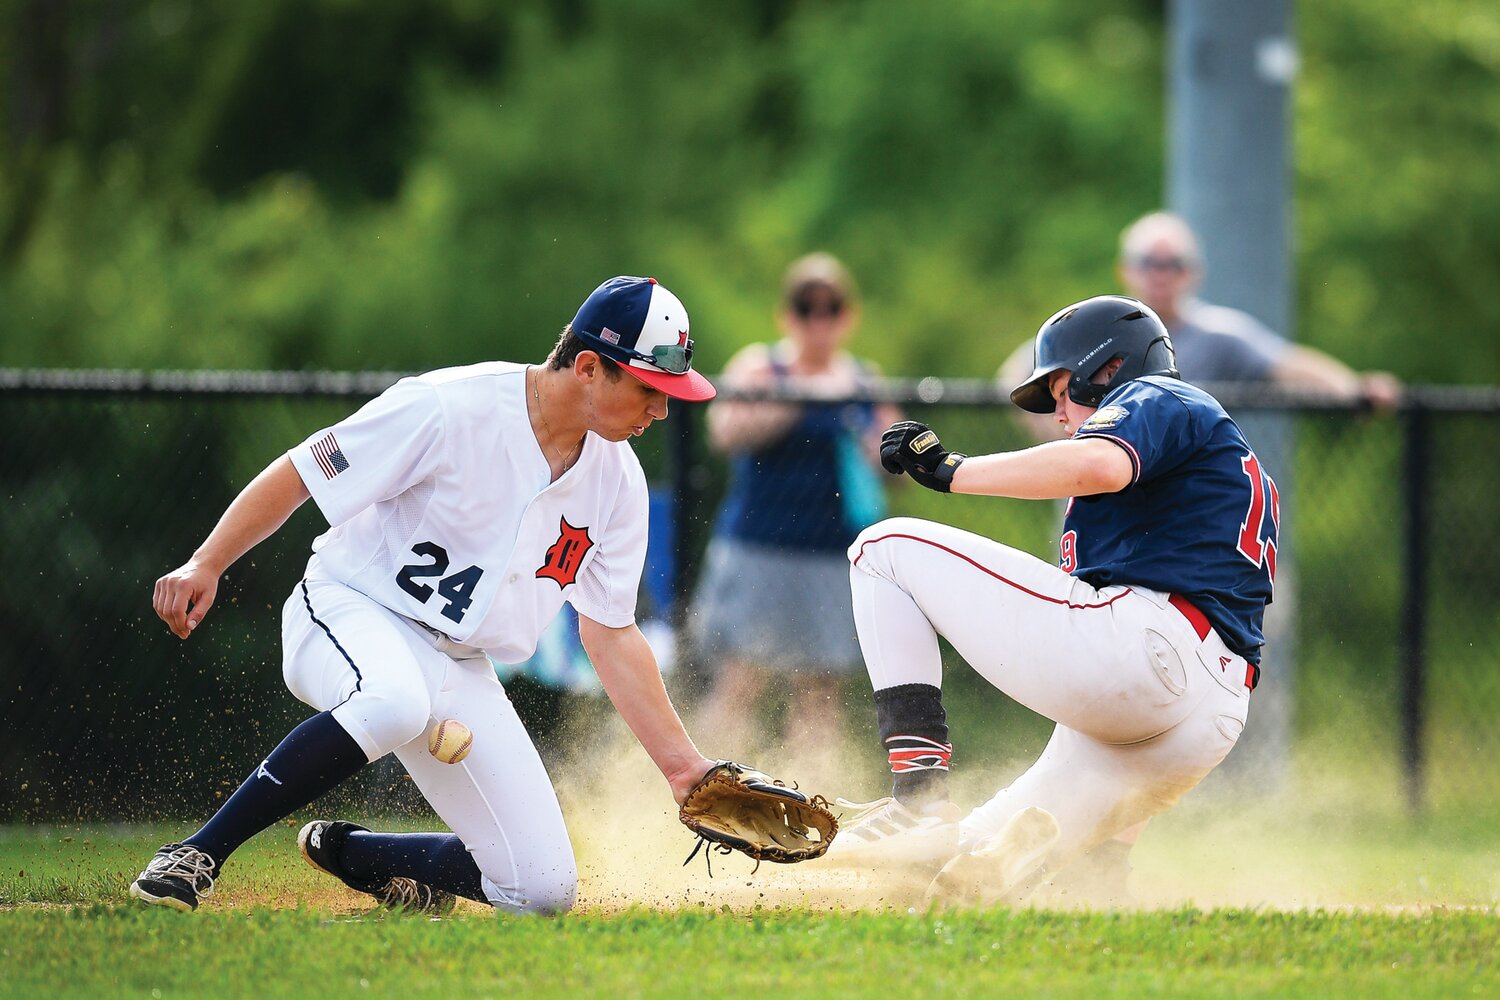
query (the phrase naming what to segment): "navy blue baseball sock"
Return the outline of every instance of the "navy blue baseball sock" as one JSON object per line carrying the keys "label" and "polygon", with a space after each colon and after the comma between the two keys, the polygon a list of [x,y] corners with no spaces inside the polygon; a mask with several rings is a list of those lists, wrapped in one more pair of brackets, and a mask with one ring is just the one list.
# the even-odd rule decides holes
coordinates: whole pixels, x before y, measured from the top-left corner
{"label": "navy blue baseball sock", "polygon": [[351,831],[343,840],[338,860],[346,876],[353,881],[379,885],[393,877],[407,877],[434,888],[483,903],[490,904],[483,889],[480,869],[460,839],[454,834],[432,833],[390,834],[367,831]]}
{"label": "navy blue baseball sock", "polygon": [[216,861],[215,878],[229,855],[252,836],[316,799],[364,767],[367,762],[366,753],[329,712],[323,712],[303,722],[288,734],[202,828],[183,841],[205,852]]}
{"label": "navy blue baseball sock", "polygon": [[919,809],[948,799],[948,776],[952,751],[940,689],[932,685],[912,683],[874,691],[879,736],[887,751],[893,778],[893,796],[904,806]]}

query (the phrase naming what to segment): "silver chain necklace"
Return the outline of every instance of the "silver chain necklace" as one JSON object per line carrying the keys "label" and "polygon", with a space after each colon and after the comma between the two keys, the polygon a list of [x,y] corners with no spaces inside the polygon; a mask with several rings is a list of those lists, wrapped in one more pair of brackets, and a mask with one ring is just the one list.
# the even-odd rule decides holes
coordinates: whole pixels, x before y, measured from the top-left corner
{"label": "silver chain necklace", "polygon": [[[534,369],[532,385],[534,398],[536,402],[538,411],[549,439],[556,437],[547,419],[540,396],[539,390],[541,373],[540,369]],[[570,459],[581,443],[581,438],[578,446],[576,445],[566,453],[556,452],[564,472],[570,467]]]}

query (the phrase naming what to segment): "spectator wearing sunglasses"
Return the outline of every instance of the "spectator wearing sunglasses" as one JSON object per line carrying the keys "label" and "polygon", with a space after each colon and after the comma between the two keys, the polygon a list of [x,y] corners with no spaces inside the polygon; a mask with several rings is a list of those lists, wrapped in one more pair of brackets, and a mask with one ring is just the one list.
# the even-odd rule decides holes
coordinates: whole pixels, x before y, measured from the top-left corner
{"label": "spectator wearing sunglasses", "polygon": [[1324,352],[1287,341],[1244,312],[1204,302],[1194,297],[1204,272],[1197,236],[1180,216],[1157,211],[1138,220],[1122,233],[1119,275],[1126,292],[1152,306],[1170,329],[1182,378],[1194,382],[1266,381],[1281,387],[1315,391],[1343,400],[1364,400],[1378,409],[1388,409],[1400,401],[1400,383],[1387,372],[1358,373]]}
{"label": "spectator wearing sunglasses", "polygon": [[[764,390],[792,389],[828,400],[805,403],[720,399],[707,411],[711,445],[729,457],[731,480],[708,549],[689,628],[690,642],[712,675],[699,720],[733,745],[768,731],[757,719],[762,694],[774,683],[776,700],[786,702],[786,731],[790,746],[826,745],[826,733],[840,731],[842,678],[864,674],[855,633],[845,551],[860,530],[884,516],[884,475],[877,460],[880,432],[901,415],[893,406],[847,401],[876,371],[845,348],[860,320],[856,286],[845,266],[830,254],[815,253],[795,261],[786,272],[777,318],[781,339],[746,346],[727,363],[721,384],[735,389]],[[832,770],[833,756],[820,763]]]}
{"label": "spectator wearing sunglasses", "polygon": [[[1180,216],[1158,211],[1137,220],[1122,232],[1117,274],[1127,294],[1148,304],[1170,330],[1181,378],[1192,383],[1265,382],[1283,388],[1320,392],[1338,400],[1362,400],[1377,409],[1390,409],[1400,401],[1401,383],[1387,372],[1358,372],[1322,351],[1288,341],[1245,312],[1204,302],[1195,297],[1205,269],[1197,236]],[[1031,370],[1032,343],[1028,341],[1016,350],[1001,369],[1001,384],[1011,386]],[[1035,427],[1044,440],[1057,436],[1054,423]]]}

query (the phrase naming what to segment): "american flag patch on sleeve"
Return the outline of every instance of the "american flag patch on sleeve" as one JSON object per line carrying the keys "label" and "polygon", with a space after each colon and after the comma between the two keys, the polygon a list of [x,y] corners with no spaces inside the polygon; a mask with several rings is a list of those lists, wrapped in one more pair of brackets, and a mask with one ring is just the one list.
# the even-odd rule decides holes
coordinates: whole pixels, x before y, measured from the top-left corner
{"label": "american flag patch on sleeve", "polygon": [[311,445],[311,451],[320,468],[329,480],[348,469],[350,464],[337,442],[334,434],[330,432]]}

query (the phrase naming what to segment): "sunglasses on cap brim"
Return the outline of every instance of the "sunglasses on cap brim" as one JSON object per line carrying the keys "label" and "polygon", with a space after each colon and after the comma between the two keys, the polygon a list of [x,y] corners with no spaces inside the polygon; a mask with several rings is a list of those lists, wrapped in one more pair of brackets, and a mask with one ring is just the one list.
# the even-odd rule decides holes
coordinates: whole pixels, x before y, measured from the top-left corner
{"label": "sunglasses on cap brim", "polygon": [[649,363],[666,372],[681,375],[691,370],[691,362],[693,351],[693,341],[689,339],[684,345],[661,345],[654,347],[649,355],[633,349],[619,348],[633,359]]}

